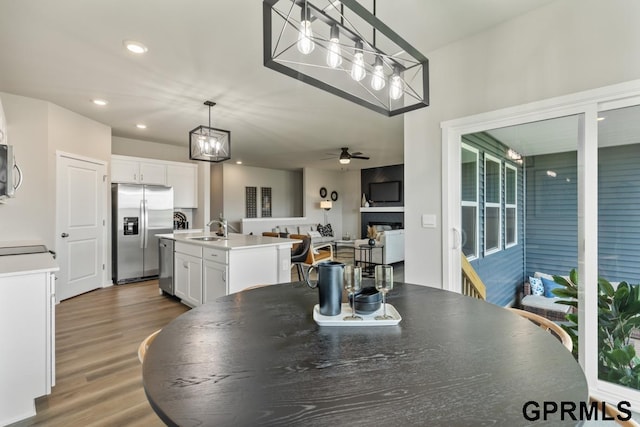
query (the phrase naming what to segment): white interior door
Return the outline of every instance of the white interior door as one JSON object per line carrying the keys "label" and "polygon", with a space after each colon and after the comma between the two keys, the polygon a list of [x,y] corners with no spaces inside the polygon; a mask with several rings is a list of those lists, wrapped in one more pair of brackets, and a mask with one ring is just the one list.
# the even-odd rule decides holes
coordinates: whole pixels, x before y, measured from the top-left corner
{"label": "white interior door", "polygon": [[103,178],[106,174],[106,166],[98,161],[75,158],[60,153],[57,158],[57,231],[56,245],[57,259],[60,269],[58,276],[56,294],[58,301],[65,299],[93,290],[102,286],[104,264],[103,255],[105,218],[104,213],[105,195]]}

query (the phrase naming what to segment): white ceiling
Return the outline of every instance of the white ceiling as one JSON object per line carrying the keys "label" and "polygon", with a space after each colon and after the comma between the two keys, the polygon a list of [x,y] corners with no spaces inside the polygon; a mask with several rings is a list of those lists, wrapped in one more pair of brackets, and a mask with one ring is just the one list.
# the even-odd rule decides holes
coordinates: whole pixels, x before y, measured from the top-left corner
{"label": "white ceiling", "polygon": [[[522,155],[529,156],[573,151],[577,151],[579,132],[579,115],[573,115],[559,118],[494,129],[487,132],[496,139],[513,149]],[[612,110],[602,111],[598,114],[598,147],[606,147],[640,143],[640,105]]]}
{"label": "white ceiling", "polygon": [[[347,169],[403,163],[403,117],[388,118],[262,66],[262,3],[257,0],[54,0],[0,0],[0,91],[46,100],[110,126],[114,136],[185,146],[186,160],[189,130],[208,122],[208,111],[203,102],[211,99],[219,104],[212,109],[212,126],[232,130],[232,161],[242,160],[245,165],[288,169],[306,167],[341,170],[338,160],[320,160],[344,146],[371,156],[371,160],[353,160]],[[424,54],[520,15],[555,0],[395,0],[377,2],[377,16]],[[144,56],[133,56],[122,47],[125,38],[144,42],[150,50]],[[90,102],[94,97],[109,100],[108,107],[98,108]],[[135,123],[146,123],[147,130],[136,130]],[[372,0],[361,0],[368,8]]]}

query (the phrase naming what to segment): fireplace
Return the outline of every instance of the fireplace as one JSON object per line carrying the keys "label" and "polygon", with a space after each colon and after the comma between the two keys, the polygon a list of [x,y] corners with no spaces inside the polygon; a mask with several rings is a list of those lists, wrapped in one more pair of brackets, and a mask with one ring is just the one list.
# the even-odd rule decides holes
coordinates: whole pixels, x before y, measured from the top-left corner
{"label": "fireplace", "polygon": [[403,223],[401,222],[378,221],[370,221],[367,226],[376,226],[379,230],[381,225],[382,226],[387,226],[391,228],[392,229],[402,229],[403,227]]}
{"label": "fireplace", "polygon": [[367,238],[367,225],[373,225],[379,226],[382,225],[387,225],[394,229],[404,229],[404,212],[390,212],[387,211],[383,212],[361,212],[361,238]]}

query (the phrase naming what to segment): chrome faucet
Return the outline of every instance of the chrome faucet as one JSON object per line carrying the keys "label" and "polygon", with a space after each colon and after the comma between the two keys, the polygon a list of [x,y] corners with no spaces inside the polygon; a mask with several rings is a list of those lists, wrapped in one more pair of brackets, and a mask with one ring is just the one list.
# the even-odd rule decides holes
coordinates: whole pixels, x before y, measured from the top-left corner
{"label": "chrome faucet", "polygon": [[219,224],[223,229],[223,237],[226,238],[228,237],[228,229],[230,228],[234,231],[239,233],[239,231],[229,224],[227,220],[221,214],[219,219],[214,219],[209,221],[206,225],[208,227],[215,223]]}
{"label": "chrome faucet", "polygon": [[228,237],[228,224],[226,219],[222,218],[219,220],[213,220],[209,221],[206,225],[208,227],[215,223],[219,224],[222,227],[223,231],[223,237],[226,238]]}

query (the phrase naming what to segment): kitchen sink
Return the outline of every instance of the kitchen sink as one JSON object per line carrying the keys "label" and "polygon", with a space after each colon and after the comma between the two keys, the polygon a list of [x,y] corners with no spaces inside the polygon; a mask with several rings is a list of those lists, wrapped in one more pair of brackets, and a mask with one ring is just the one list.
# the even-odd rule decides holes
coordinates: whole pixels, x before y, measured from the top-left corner
{"label": "kitchen sink", "polygon": [[199,237],[189,237],[187,238],[191,240],[206,241],[216,241],[225,240],[224,238],[211,236],[201,236]]}

